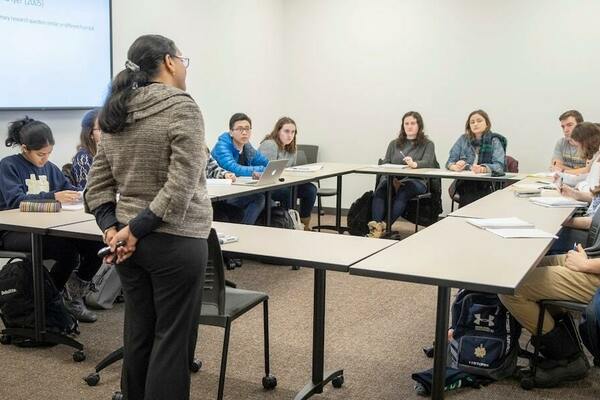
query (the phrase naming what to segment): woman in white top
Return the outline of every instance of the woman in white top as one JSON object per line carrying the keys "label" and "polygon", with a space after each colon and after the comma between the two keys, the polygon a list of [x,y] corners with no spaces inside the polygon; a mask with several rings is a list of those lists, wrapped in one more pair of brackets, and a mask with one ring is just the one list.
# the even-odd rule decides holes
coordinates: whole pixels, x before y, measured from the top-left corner
{"label": "woman in white top", "polygon": [[[591,190],[600,184],[600,128],[597,124],[589,122],[582,122],[575,127],[571,137],[573,141],[581,151],[583,157],[589,160],[589,173],[576,176],[568,174],[559,174],[563,179],[563,184],[561,187],[561,194],[581,201],[591,202],[593,196]],[[579,182],[573,180],[574,177],[581,177]]]}

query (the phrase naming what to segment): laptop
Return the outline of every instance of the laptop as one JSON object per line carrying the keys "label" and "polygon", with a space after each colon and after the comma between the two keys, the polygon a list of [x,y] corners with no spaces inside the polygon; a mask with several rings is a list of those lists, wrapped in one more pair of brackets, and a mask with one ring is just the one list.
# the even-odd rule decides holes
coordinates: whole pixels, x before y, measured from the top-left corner
{"label": "laptop", "polygon": [[232,182],[232,184],[237,185],[260,186],[277,183],[280,177],[287,165],[288,161],[286,158],[282,160],[273,160],[269,162],[259,179],[255,180],[250,177],[237,177],[235,182]]}

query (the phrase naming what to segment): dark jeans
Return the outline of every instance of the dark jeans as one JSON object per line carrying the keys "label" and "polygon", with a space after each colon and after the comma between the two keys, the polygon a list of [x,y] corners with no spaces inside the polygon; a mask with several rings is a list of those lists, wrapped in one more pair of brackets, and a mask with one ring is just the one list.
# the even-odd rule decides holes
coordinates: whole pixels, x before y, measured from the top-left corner
{"label": "dark jeans", "polygon": [[[402,181],[402,184],[397,192],[392,194],[392,216],[391,221],[394,222],[403,214],[409,201],[417,195],[426,193],[428,187],[420,180],[407,179]],[[384,221],[386,213],[387,189],[387,179],[383,178],[379,183],[375,191],[372,203],[372,219],[376,221]]]}
{"label": "dark jeans", "polygon": [[[96,254],[104,245],[98,242],[79,239],[75,239],[49,236],[42,236],[42,249],[43,259],[50,259],[56,261],[50,272],[51,277],[58,290],[62,289],[69,278],[72,271],[77,268],[79,277],[85,281],[90,281],[99,269],[102,261]],[[6,232],[3,237],[3,249],[9,251],[14,251],[31,252],[31,234],[23,232]]]}
{"label": "dark jeans", "polygon": [[128,260],[116,266],[123,286],[125,299],[124,342],[124,358],[122,370],[121,387],[126,400],[144,400],[189,399],[190,383],[190,367],[196,342],[198,320],[200,315],[201,297],[208,252],[207,241],[203,239],[183,237],[160,233],[151,233],[138,242],[136,251]]}
{"label": "dark jeans", "polygon": [[562,228],[558,235],[558,239],[554,241],[554,242],[551,248],[548,252],[548,255],[563,254],[567,253],[569,250],[573,250],[575,244],[581,244],[585,249],[588,235],[588,231],[578,229],[568,228]]}
{"label": "dark jeans", "polygon": [[241,197],[238,197],[226,200],[225,199],[226,203],[240,208],[244,209],[244,216],[241,222],[242,224],[246,224],[253,225],[256,221],[263,210],[265,206],[265,196],[262,192]]}
{"label": "dark jeans", "polygon": [[471,203],[484,197],[492,192],[492,185],[490,182],[470,180],[457,180],[456,187],[456,192],[460,197],[459,204],[459,208],[463,207]]}
{"label": "dark jeans", "polygon": [[[317,187],[313,184],[311,182],[297,185],[297,195],[300,202],[300,208],[299,213],[301,218],[307,218],[311,216],[311,213],[315,203],[317,195]],[[291,203],[291,188],[282,188],[272,192],[272,199],[280,202],[282,206],[287,209],[292,208]]]}

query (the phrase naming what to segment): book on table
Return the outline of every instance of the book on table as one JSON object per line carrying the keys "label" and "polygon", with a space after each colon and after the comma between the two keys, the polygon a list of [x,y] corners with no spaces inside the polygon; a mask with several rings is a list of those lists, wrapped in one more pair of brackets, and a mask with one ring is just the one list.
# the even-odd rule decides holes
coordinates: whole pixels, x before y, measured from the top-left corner
{"label": "book on table", "polygon": [[293,172],[315,172],[320,170],[324,167],[323,166],[322,164],[308,164],[304,165],[301,165],[290,167],[285,168],[286,171]]}
{"label": "book on table", "polygon": [[495,218],[479,219],[469,218],[465,220],[470,224],[495,234],[504,238],[556,238],[555,235],[536,228],[533,224],[515,217],[509,217],[507,218]]}
{"label": "book on table", "polygon": [[566,208],[577,207],[587,207],[589,203],[585,202],[576,200],[571,198],[559,196],[553,197],[531,197],[529,200],[535,204],[547,207],[561,208],[566,207]]}

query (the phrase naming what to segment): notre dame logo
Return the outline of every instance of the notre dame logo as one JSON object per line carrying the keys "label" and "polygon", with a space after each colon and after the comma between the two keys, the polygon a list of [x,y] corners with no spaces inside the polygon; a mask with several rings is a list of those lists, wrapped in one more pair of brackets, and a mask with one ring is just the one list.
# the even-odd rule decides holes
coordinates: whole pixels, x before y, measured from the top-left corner
{"label": "notre dame logo", "polygon": [[483,344],[480,344],[479,346],[475,348],[474,353],[474,354],[477,358],[482,359],[486,356],[487,352]]}

